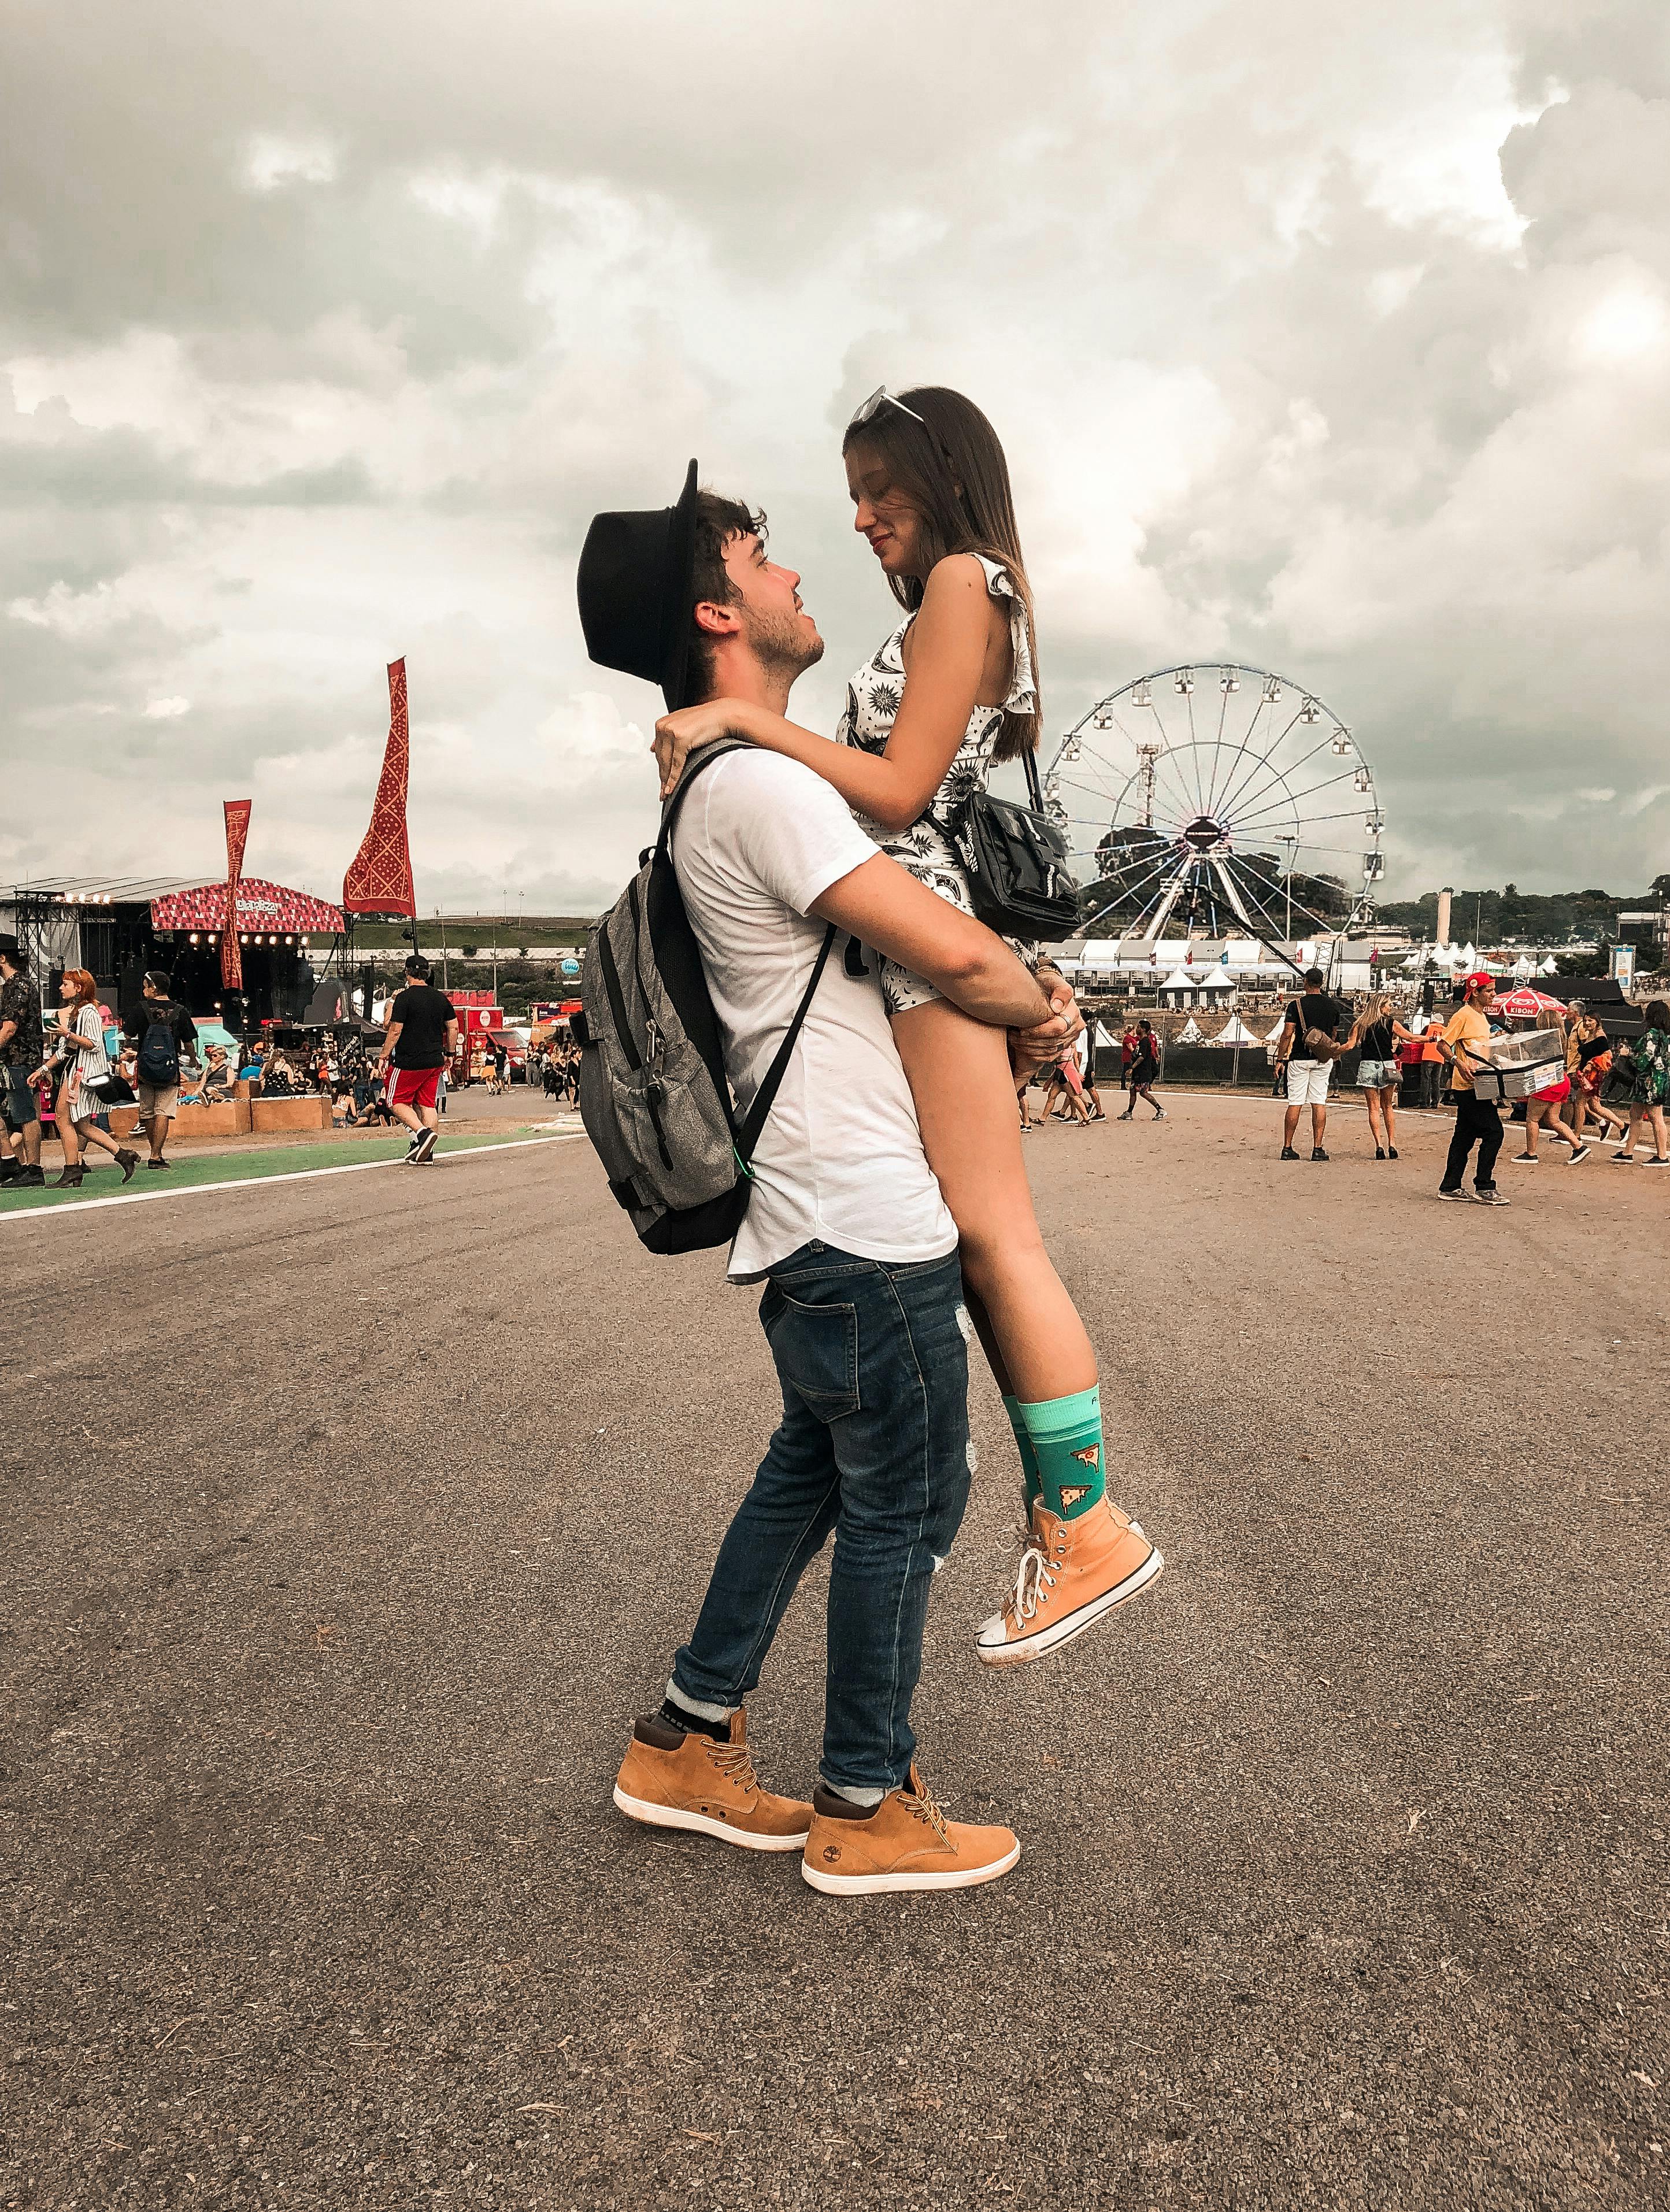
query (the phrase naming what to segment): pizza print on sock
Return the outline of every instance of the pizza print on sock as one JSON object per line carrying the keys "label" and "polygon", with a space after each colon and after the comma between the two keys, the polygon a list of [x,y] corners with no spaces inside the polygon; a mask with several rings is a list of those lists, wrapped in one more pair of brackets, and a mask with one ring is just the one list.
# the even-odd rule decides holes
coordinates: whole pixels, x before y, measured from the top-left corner
{"label": "pizza print on sock", "polygon": [[1060,1492],[1060,1503],[1064,1511],[1082,1500],[1090,1493],[1090,1485],[1062,1486]]}
{"label": "pizza print on sock", "polygon": [[1071,1457],[1094,1470],[1099,1468],[1100,1445],[1091,1445],[1072,1451]]}

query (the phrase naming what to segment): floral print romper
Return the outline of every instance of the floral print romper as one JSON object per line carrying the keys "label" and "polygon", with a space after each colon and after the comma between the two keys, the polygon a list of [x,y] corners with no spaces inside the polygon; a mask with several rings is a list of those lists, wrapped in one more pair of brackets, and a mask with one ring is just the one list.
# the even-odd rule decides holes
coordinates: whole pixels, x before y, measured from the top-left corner
{"label": "floral print romper", "polygon": [[[972,916],[974,910],[963,866],[941,825],[964,799],[985,787],[1005,712],[1030,712],[1035,705],[1035,685],[1024,609],[1002,564],[979,556],[992,597],[1009,602],[1013,665],[1009,691],[1001,705],[975,705],[960,745],[928,810],[904,830],[888,833],[855,808],[854,817],[878,845],[944,899]],[[902,700],[906,679],[902,646],[914,616],[908,616],[850,681],[836,740],[878,755],[884,751]],[[930,981],[884,957],[879,981],[890,1016],[931,1003],[943,995]],[[1036,946],[1009,939],[1010,945],[1029,966],[1035,963]]]}

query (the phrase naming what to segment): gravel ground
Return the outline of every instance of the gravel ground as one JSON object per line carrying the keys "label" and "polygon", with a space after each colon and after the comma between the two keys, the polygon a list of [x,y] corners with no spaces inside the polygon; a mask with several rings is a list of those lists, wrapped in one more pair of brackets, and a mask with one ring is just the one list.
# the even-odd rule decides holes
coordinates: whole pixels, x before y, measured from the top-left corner
{"label": "gravel ground", "polygon": [[[1667,1177],[1606,1164],[1502,1170],[1512,1211],[1433,1205],[1442,1124],[1411,1119],[1399,1164],[1367,1159],[1359,1112],[1336,1115],[1330,1164],[1278,1165],[1273,1104],[1180,1096],[1169,1124],[1048,1130],[1028,1141],[1045,1228],[1102,1350],[1117,1491],[1169,1554],[1157,1590],[1054,1662],[1005,1678],[976,1668],[969,1637],[1011,1566],[1015,1462],[995,1391],[976,1384],[976,1498],[936,1597],[918,1720],[928,1776],[959,1813],[1011,1820],[1026,1847],[1014,1876],[963,1897],[821,1900],[786,1863],[629,1827],[607,1800],[630,1715],[653,1703],[772,1417],[773,1381],[748,1294],[720,1287],[716,1259],[641,1256],[584,1144],[10,1224],[3,1573],[5,1967],[0,2026],[0,2203],[7,2207],[895,2207],[1656,2206],[1670,2189],[1665,1745]],[[821,1576],[792,1611],[751,1717],[767,1778],[804,1790],[819,1730]]]}

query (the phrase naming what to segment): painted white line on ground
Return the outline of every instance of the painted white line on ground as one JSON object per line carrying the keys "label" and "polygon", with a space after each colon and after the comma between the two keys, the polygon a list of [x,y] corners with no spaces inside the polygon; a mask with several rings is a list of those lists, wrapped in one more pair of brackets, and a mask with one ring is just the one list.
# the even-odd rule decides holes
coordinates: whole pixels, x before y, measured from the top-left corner
{"label": "painted white line on ground", "polygon": [[[405,1164],[402,1155],[392,1158],[271,1174],[196,1185],[177,1185],[127,1192],[106,1197],[30,1208],[0,1214],[0,1222],[67,1218],[93,1210],[169,1198],[181,1198],[281,1184],[287,1182],[372,1170]],[[584,1132],[576,1131],[556,1135],[488,1143],[461,1150],[437,1153],[429,1165],[450,1164],[532,1146],[571,1141]]]}

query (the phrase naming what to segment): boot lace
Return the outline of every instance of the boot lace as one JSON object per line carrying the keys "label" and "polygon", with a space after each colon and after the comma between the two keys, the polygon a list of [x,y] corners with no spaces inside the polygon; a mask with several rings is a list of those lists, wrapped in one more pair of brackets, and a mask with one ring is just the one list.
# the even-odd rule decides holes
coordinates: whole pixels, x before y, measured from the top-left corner
{"label": "boot lace", "polygon": [[928,1788],[918,1777],[915,1795],[906,1794],[906,1801],[916,1819],[934,1829],[942,1844],[949,1848],[949,1838],[945,1814]]}
{"label": "boot lace", "polygon": [[742,1788],[746,1794],[754,1794],[761,1787],[752,1765],[750,1753],[746,1744],[722,1744],[710,1741],[707,1756],[721,1778]]}

